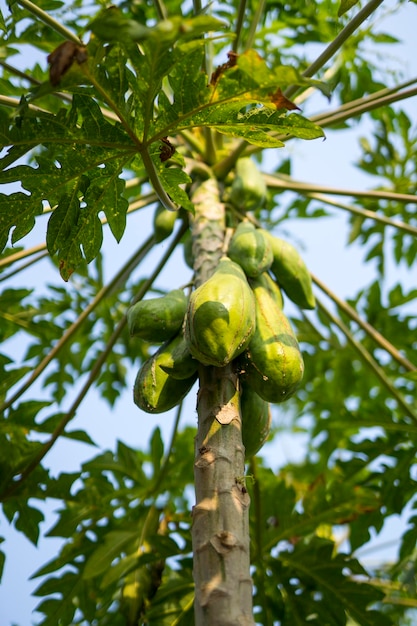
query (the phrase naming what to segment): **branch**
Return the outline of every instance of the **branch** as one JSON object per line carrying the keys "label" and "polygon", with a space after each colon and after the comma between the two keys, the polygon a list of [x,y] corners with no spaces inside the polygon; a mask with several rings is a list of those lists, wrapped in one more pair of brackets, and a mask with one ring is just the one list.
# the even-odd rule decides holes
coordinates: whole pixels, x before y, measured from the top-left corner
{"label": "branch", "polygon": [[237,16],[235,30],[235,37],[233,41],[233,45],[232,50],[235,52],[238,52],[242,31],[243,23],[245,18],[246,12],[246,8],[247,0],[240,0],[239,3]]}
{"label": "branch", "polygon": [[[19,108],[22,104],[20,99],[10,97],[6,96],[0,95],[0,105],[2,105],[14,108]],[[100,110],[104,117],[112,121],[120,122],[119,117],[112,111],[100,107]],[[30,110],[35,112],[46,113],[51,114],[51,111],[37,106],[29,102],[27,105]],[[50,94],[68,102],[72,102],[72,96],[59,92]]]}
{"label": "branch", "polygon": [[342,310],[354,321],[382,348],[387,352],[403,367],[408,371],[416,371],[417,367],[406,358],[402,356],[400,352],[382,335],[372,326],[358,315],[356,311],[348,304],[337,296],[321,281],[313,274],[311,273],[312,280],[321,290],[333,300],[338,307]]}
{"label": "branch", "polygon": [[[370,15],[382,4],[383,0],[370,0],[352,19],[311,65],[307,68],[303,74],[304,77],[312,77],[324,66],[326,62],[330,60],[349,38]],[[299,87],[295,85],[288,88],[285,92],[285,96],[289,98],[292,97]]]}
{"label": "branch", "polygon": [[[67,425],[76,414],[78,408],[84,399],[95,380],[99,374],[107,358],[125,327],[128,315],[124,314],[108,341],[105,348],[94,364],[86,381],[74,400],[68,411],[64,416],[52,434],[50,438],[42,447],[32,460],[20,474],[19,478],[15,480],[10,488],[4,492],[3,500],[10,498],[28,477],[33,472],[49,451],[57,440],[63,433]],[[176,248],[186,229],[186,225],[182,225],[169,247],[155,268],[151,275],[142,285],[135,299],[135,302],[141,299],[146,294]],[[125,272],[132,267],[133,261],[133,257],[130,261],[130,268],[127,263],[118,274],[119,276],[124,268]]]}
{"label": "branch", "polygon": [[23,395],[23,394],[43,372],[49,364],[72,337],[88,316],[105,297],[122,282],[127,279],[133,268],[138,265],[152,248],[154,244],[154,237],[152,234],[145,242],[137,252],[130,258],[109,283],[100,290],[92,301],[80,315],[74,323],[69,326],[58,342],[51,350],[33,370],[29,377],[21,387],[6,401],[0,407],[0,413],[4,411]]}
{"label": "branch", "polygon": [[11,74],[28,81],[30,84],[38,86],[42,83],[30,75],[9,64],[5,62],[0,60],[0,66],[4,68],[8,72]]}
{"label": "branch", "polygon": [[253,45],[258,25],[264,11],[265,5],[265,0],[260,0],[253,6],[256,6],[256,10],[253,16],[250,21],[250,26],[249,31],[245,45],[245,50],[250,49]]}
{"label": "branch", "polygon": [[153,0],[158,17],[160,20],[164,20],[168,18],[168,13],[165,5],[163,1],[164,0]]}
{"label": "branch", "polygon": [[298,192],[306,197],[311,198],[359,216],[364,219],[368,218],[372,220],[395,228],[413,236],[417,236],[417,228],[404,222],[394,220],[370,210],[358,208],[358,207],[340,202],[320,193],[311,192],[310,190],[319,189],[335,195],[350,195],[358,197],[370,198],[407,203],[417,203],[417,196],[386,191],[362,191],[339,189],[330,187],[298,182],[282,175],[264,175],[265,181],[269,188],[273,189],[290,190]]}
{"label": "branch", "polygon": [[64,39],[72,41],[78,45],[83,45],[82,40],[76,36],[73,32],[68,29],[39,7],[34,4],[29,0],[16,0],[17,4],[24,8],[35,16],[54,30],[64,37]]}
{"label": "branch", "polygon": [[[371,0],[344,28],[317,59],[307,68],[303,74],[306,77],[312,77],[337,51],[360,25],[382,4],[383,0]],[[246,142],[242,140],[227,158],[219,164],[219,171],[227,173],[241,155],[247,146]],[[287,88],[283,94],[290,99],[299,88],[296,84]],[[259,151],[259,147],[248,149],[248,154]],[[289,136],[282,136],[283,141],[288,140]],[[312,121],[318,123],[317,119],[312,118]],[[231,163],[229,169],[227,169],[227,163]]]}
{"label": "branch", "polygon": [[13,269],[8,273],[0,275],[0,282],[5,281],[14,276],[15,276],[22,271],[33,265],[38,261],[43,259],[49,256],[49,254],[46,250],[33,257],[18,267]]}
{"label": "branch", "polygon": [[321,301],[316,298],[317,305],[320,309],[330,320],[333,324],[339,328],[353,348],[359,354],[362,359],[374,373],[382,384],[389,392],[406,415],[411,418],[414,423],[417,424],[417,414],[408,404],[399,392],[393,385],[386,375],[383,369],[377,363],[367,349],[359,342],[355,339],[349,329],[340,319],[333,315]]}
{"label": "branch", "polygon": [[[350,196],[383,200],[390,200],[398,202],[411,203],[417,204],[417,196],[412,194],[406,194],[381,190],[352,190],[296,181],[290,177],[282,174],[263,174],[266,184],[271,188],[275,188],[283,190],[287,190],[300,191],[301,193],[318,192],[331,194],[335,195]],[[396,225],[394,222],[392,225]]]}
{"label": "branch", "polygon": [[[388,94],[379,94],[378,98],[363,98],[362,100],[356,101],[354,106],[347,107],[344,105],[332,112],[319,114],[309,119],[322,127],[326,127],[343,122],[353,117],[357,116],[375,109],[383,107],[417,95],[417,87],[414,88],[403,91],[394,90]],[[416,82],[415,78],[412,82]]]}
{"label": "branch", "polygon": [[[417,77],[414,78],[392,87],[387,87],[379,90],[366,96],[352,100],[341,105],[336,109],[335,113],[340,113],[344,111],[353,110],[365,103],[371,103],[392,95],[402,91],[407,88],[417,83]],[[322,113],[321,116],[327,116],[329,113]]]}
{"label": "branch", "polygon": [[143,497],[144,500],[155,495],[156,497],[159,493],[159,489],[166,475],[170,468],[171,456],[173,451],[183,407],[183,401],[181,401],[178,406],[170,441],[168,448],[165,454],[158,474],[154,483],[150,487],[150,488]]}
{"label": "branch", "polygon": [[25,250],[22,250],[13,254],[6,256],[2,259],[0,259],[0,269],[9,266],[15,262],[33,255],[46,250],[46,243],[43,243],[30,248]]}
{"label": "branch", "polygon": [[[0,260],[0,269],[22,259],[42,251],[45,251],[47,247],[46,243],[42,243],[29,249],[20,251],[14,254],[9,255]],[[138,200],[129,204],[127,211],[127,213],[132,213],[147,206],[156,202],[157,198],[156,194],[150,193],[143,196]],[[42,216],[54,210],[50,207],[45,207]],[[108,221],[106,217],[100,219],[102,225],[106,225]],[[129,180],[126,184],[126,189],[129,185]],[[39,259],[44,258],[45,255],[39,257]]]}

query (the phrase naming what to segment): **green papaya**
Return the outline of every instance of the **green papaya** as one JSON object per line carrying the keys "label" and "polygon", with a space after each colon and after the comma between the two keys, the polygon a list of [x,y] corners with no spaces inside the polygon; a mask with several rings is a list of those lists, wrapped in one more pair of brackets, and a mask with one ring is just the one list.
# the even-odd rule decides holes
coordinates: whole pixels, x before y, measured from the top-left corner
{"label": "green papaya", "polygon": [[268,231],[263,230],[265,237],[269,239],[273,254],[273,261],[270,269],[276,278],[278,283],[286,293],[290,299],[302,309],[315,309],[315,300],[312,288],[312,283],[310,274],[304,262],[296,248],[286,241],[272,235]]}
{"label": "green papaya", "polygon": [[249,283],[252,289],[259,287],[264,289],[270,294],[277,306],[281,309],[283,309],[283,299],[281,291],[279,287],[275,281],[271,277],[267,272],[263,272],[261,275],[254,279],[249,279]]}
{"label": "green papaya", "polygon": [[142,366],[139,370],[134,385],[134,402],[139,408],[148,413],[162,413],[169,410],[178,404],[188,393],[197,378],[197,374],[195,371],[190,377],[179,380],[174,378],[162,369],[161,365],[166,362],[165,346],[162,346],[157,352],[144,362]]}
{"label": "green papaya", "polygon": [[193,292],[190,297],[187,311],[185,329],[185,337],[191,353],[197,360],[206,365],[213,365],[217,367],[223,367],[231,361],[246,348],[255,329],[255,310],[254,295],[240,266],[224,256],[220,261],[213,275]]}
{"label": "green papaya", "polygon": [[159,366],[174,379],[181,380],[189,378],[197,371],[198,365],[198,361],[192,357],[182,331],[179,334],[164,344],[159,355]]}
{"label": "green papaya", "polygon": [[167,293],[165,296],[143,300],[135,304],[128,310],[127,319],[129,329],[131,336],[137,336],[147,341],[154,343],[160,343],[174,336],[181,328],[187,308],[187,299],[184,293],[180,288]]}
{"label": "green papaya", "polygon": [[265,200],[267,192],[267,188],[264,179],[255,162],[249,157],[241,157],[236,164],[236,174],[231,187],[230,198],[231,202],[241,209],[248,211],[252,211],[261,207]]}
{"label": "green papaya", "polygon": [[248,383],[259,396],[268,402],[276,403],[283,402],[295,392],[302,380],[304,369],[304,364],[297,340],[289,321],[283,312],[277,305],[271,294],[261,285],[254,285],[253,290],[255,298],[256,324],[256,329],[248,347],[239,362],[242,379]]}
{"label": "green papaya", "polygon": [[154,214],[153,221],[154,232],[155,240],[158,243],[164,240],[172,234],[177,217],[178,213],[174,211],[170,211],[159,205],[156,209]]}
{"label": "green papaya", "polygon": [[247,276],[255,278],[271,267],[273,260],[273,255],[271,246],[268,239],[264,236],[262,231],[258,229],[250,222],[246,221],[239,223],[231,239],[228,250],[228,257],[241,266]]}
{"label": "green papaya", "polygon": [[186,264],[189,268],[193,270],[194,258],[192,250],[192,238],[191,233],[188,229],[182,238],[183,250],[183,257]]}
{"label": "green papaya", "polygon": [[262,448],[268,437],[271,425],[271,413],[269,403],[264,400],[248,385],[243,385],[241,395],[240,402],[242,422],[242,440],[245,447],[245,457],[249,458],[253,456]]}

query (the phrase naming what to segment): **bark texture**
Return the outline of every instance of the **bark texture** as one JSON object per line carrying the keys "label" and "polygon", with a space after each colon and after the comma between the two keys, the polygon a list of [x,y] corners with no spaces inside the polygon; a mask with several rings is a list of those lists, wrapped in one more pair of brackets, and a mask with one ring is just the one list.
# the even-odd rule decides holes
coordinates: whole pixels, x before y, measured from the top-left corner
{"label": "bark texture", "polygon": [[[252,582],[250,577],[249,530],[249,496],[245,489],[244,472],[245,451],[242,443],[239,401],[239,381],[230,364],[223,368],[201,366],[199,372],[200,384],[197,407],[198,415],[198,430],[195,442],[195,462],[194,467],[196,498],[196,504],[193,510],[193,525],[192,534],[194,558],[194,577],[196,589],[195,610],[195,626],[248,626],[254,624],[252,609]],[[193,248],[197,286],[211,276],[221,257],[225,232],[224,207],[220,201],[217,180],[209,179],[201,184],[193,195],[196,211],[192,226]]]}

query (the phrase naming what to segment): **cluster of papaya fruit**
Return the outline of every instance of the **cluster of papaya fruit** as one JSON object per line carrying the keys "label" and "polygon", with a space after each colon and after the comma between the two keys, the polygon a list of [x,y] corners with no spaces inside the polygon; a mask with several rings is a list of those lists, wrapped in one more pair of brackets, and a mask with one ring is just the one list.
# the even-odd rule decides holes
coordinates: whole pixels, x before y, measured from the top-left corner
{"label": "cluster of papaya fruit", "polygon": [[283,311],[282,289],[292,301],[302,308],[313,309],[315,304],[310,275],[299,253],[292,245],[245,220],[239,223],[230,241],[227,256],[223,256],[211,277],[191,293],[188,299],[182,290],[176,289],[161,297],[139,302],[128,310],[128,325],[131,334],[153,343],[165,343],[139,368],[134,387],[134,402],[143,410],[150,413],[161,413],[177,405],[188,393],[196,380],[199,364],[222,367],[232,362],[240,376],[241,388],[242,436],[247,458],[253,456],[262,446],[268,435],[271,421],[269,404],[283,402],[295,392],[303,376],[304,364],[295,333]]}

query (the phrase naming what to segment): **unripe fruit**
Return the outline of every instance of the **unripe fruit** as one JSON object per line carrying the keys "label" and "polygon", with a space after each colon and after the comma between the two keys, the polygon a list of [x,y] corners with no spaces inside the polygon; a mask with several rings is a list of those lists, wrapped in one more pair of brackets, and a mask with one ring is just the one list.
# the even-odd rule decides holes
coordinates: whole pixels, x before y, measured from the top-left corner
{"label": "unripe fruit", "polygon": [[134,385],[134,402],[139,408],[148,413],[162,413],[169,410],[178,404],[189,392],[197,377],[196,372],[189,377],[181,380],[176,379],[171,376],[162,369],[161,364],[166,362],[165,348],[163,345],[154,355],[144,362],[137,375]]}
{"label": "unripe fruit", "polygon": [[187,299],[182,290],[177,289],[169,292],[164,296],[141,301],[132,306],[128,311],[127,316],[128,327],[131,335],[140,337],[144,340],[154,343],[160,343],[172,337],[180,330],[187,307]]}
{"label": "unripe fruit", "polygon": [[194,259],[192,249],[192,237],[189,229],[184,235],[182,239],[183,249],[183,257],[186,264],[190,269],[193,269]]}
{"label": "unripe fruit", "polygon": [[170,211],[161,206],[158,206],[155,211],[153,221],[155,240],[158,243],[162,241],[171,235],[173,231],[176,219],[177,219],[178,213],[174,211]]}
{"label": "unripe fruit", "polygon": [[281,292],[279,287],[270,276],[267,272],[261,273],[261,275],[254,279],[249,279],[249,283],[252,289],[258,288],[262,288],[266,290],[270,295],[278,307],[279,309],[283,309],[283,300]]}
{"label": "unripe fruit", "polygon": [[213,275],[190,295],[186,319],[185,336],[190,352],[197,360],[206,365],[212,365],[222,367],[226,365],[246,348],[251,338],[255,328],[255,320],[254,297],[243,271],[240,266],[225,257],[220,261]]}
{"label": "unripe fruit", "polygon": [[266,197],[267,189],[264,179],[255,162],[249,157],[242,157],[237,161],[236,168],[236,175],[232,184],[230,198],[233,204],[248,211],[255,210],[261,206],[264,202]]}
{"label": "unripe fruit", "polygon": [[269,403],[264,400],[248,385],[243,385],[240,400],[242,423],[242,440],[245,447],[245,456],[247,459],[255,455],[262,447],[266,441],[270,432],[271,420],[271,415]]}
{"label": "unripe fruit", "polygon": [[270,268],[273,261],[273,255],[271,246],[268,239],[264,235],[262,231],[255,228],[253,224],[249,222],[241,222],[237,227],[229,245],[228,255],[232,260],[240,265],[248,277],[254,278]]}
{"label": "unripe fruit", "polygon": [[297,250],[289,243],[279,238],[272,235],[264,229],[263,232],[270,242],[273,253],[273,262],[271,266],[271,271],[276,278],[278,283],[286,293],[290,299],[302,309],[315,309],[315,300],[312,288],[312,283],[310,274],[303,260]]}
{"label": "unripe fruit", "polygon": [[198,361],[192,357],[182,332],[181,332],[166,343],[160,348],[159,365],[163,371],[178,380],[183,380],[192,376],[197,371],[198,365]]}
{"label": "unripe fruit", "polygon": [[270,293],[261,285],[255,285],[254,290],[256,309],[256,330],[246,351],[239,361],[242,377],[264,400],[274,403],[283,402],[295,392],[301,381],[303,374],[304,366],[298,343],[289,321],[274,300]]}

